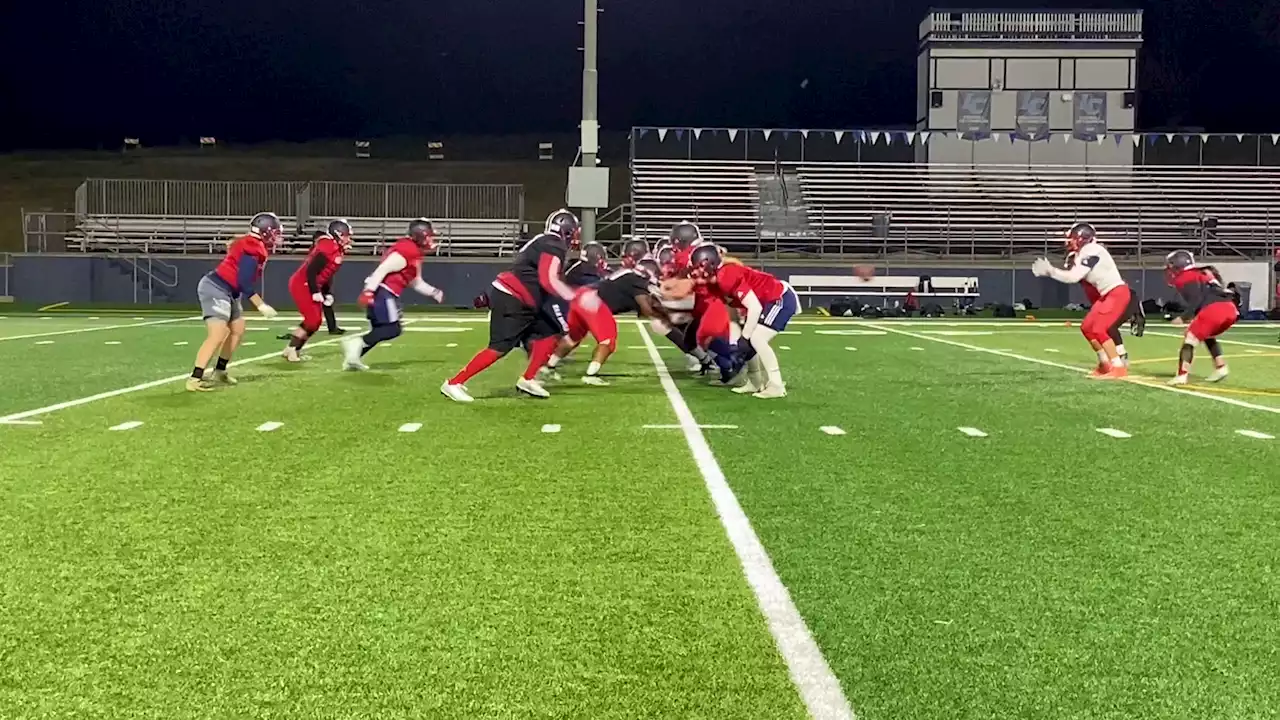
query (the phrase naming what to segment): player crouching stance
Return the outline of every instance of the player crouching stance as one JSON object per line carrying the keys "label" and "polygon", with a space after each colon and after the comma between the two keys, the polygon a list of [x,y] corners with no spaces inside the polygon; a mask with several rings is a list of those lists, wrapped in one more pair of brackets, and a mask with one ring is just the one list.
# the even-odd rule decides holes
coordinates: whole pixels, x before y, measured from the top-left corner
{"label": "player crouching stance", "polygon": [[1218,382],[1226,378],[1229,372],[1218,338],[1238,320],[1238,311],[1232,291],[1225,288],[1216,269],[1210,266],[1196,267],[1193,256],[1189,251],[1177,250],[1166,256],[1166,277],[1182,298],[1188,308],[1180,320],[1190,320],[1179,355],[1178,374],[1167,384],[1176,386],[1188,384],[1196,344],[1202,341],[1212,356],[1215,370],[1205,379],[1209,382]]}
{"label": "player crouching stance", "polygon": [[285,359],[291,362],[298,362],[304,359],[300,352],[305,344],[319,329],[326,316],[326,309],[331,310],[334,301],[331,292],[332,279],[341,267],[345,253],[349,250],[352,240],[351,225],[345,220],[334,220],[328,224],[326,233],[317,238],[306,258],[289,280],[289,291],[302,317],[300,325],[294,332],[284,352]]}
{"label": "player crouching stance", "polygon": [[444,301],[443,291],[427,283],[421,277],[421,267],[424,255],[435,249],[435,239],[432,222],[421,218],[410,222],[407,236],[399,239],[386,251],[380,264],[366,280],[364,289],[359,298],[359,304],[365,308],[371,327],[366,335],[343,338],[344,369],[363,370],[369,369],[361,360],[377,344],[397,338],[403,332],[401,295],[408,286],[439,303]]}
{"label": "player crouching stance", "polygon": [[569,304],[568,323],[569,331],[547,363],[547,367],[554,370],[560,361],[579,345],[589,332],[598,343],[582,380],[586,384],[605,386],[608,382],[598,377],[601,367],[616,350],[618,329],[616,315],[635,313],[662,322],[668,321],[667,315],[653,295],[653,284],[659,271],[656,262],[649,260],[640,260],[637,267],[620,269],[600,281],[594,290],[581,288]]}
{"label": "player crouching stance", "polygon": [[777,356],[770,343],[777,334],[783,331],[791,318],[799,311],[799,301],[793,289],[770,274],[739,264],[724,263],[720,250],[715,245],[704,245],[695,249],[689,261],[694,275],[713,284],[719,293],[737,304],[743,313],[740,353],[747,362],[748,381],[734,391],[764,399],[785,397],[786,391]]}
{"label": "player crouching stance", "polygon": [[259,312],[268,319],[275,317],[276,311],[265,303],[256,289],[269,253],[283,234],[279,218],[273,213],[263,212],[252,217],[249,233],[232,241],[225,257],[212,272],[205,275],[198,283],[197,294],[208,334],[198,351],[194,368],[185,385],[188,391],[209,391],[214,383],[205,378],[205,370],[214,353],[219,354],[211,381],[233,386],[237,382],[227,374],[227,369],[233,354],[242,341],[245,329],[241,297],[246,296]]}
{"label": "player crouching stance", "polygon": [[1046,259],[1040,258],[1033,263],[1032,270],[1037,277],[1050,277],[1062,283],[1087,283],[1097,290],[1098,300],[1091,307],[1081,325],[1082,333],[1098,356],[1099,364],[1091,377],[1099,379],[1117,379],[1127,377],[1127,368],[1120,358],[1116,343],[1110,335],[1111,328],[1127,315],[1132,297],[1131,291],[1122,278],[1112,256],[1104,246],[1096,241],[1096,231],[1089,223],[1077,223],[1068,230],[1065,242],[1067,251],[1075,254],[1075,264],[1067,270],[1056,267]]}

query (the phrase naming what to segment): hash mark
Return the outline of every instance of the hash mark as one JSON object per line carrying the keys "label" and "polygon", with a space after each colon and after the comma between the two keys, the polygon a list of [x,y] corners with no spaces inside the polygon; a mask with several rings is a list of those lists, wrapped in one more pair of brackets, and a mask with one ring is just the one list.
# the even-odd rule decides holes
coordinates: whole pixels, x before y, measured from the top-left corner
{"label": "hash mark", "polygon": [[404,433],[411,433],[416,432],[421,429],[423,423],[408,423],[401,425],[398,429],[398,431]]}
{"label": "hash mark", "polygon": [[284,425],[284,423],[275,421],[268,421],[257,427],[256,430],[260,432],[269,432],[277,430]]}
{"label": "hash mark", "polygon": [[1120,430],[1112,428],[1097,428],[1095,431],[1113,438],[1122,439],[1131,438],[1130,434]]}
{"label": "hash mark", "polygon": [[560,432],[561,426],[558,424],[544,424],[541,429],[541,432],[546,433],[556,433]]}
{"label": "hash mark", "polygon": [[981,438],[989,436],[984,432],[979,429],[972,427],[958,427],[957,430],[970,437]]}
{"label": "hash mark", "polygon": [[1236,432],[1243,436],[1255,439],[1268,440],[1275,439],[1273,435],[1251,430],[1237,430]]}
{"label": "hash mark", "polygon": [[114,431],[125,431],[134,429],[143,425],[144,423],[140,421],[129,421],[110,427],[109,430]]}
{"label": "hash mark", "polygon": [[823,426],[819,429],[824,433],[833,436],[846,435],[845,431],[841,428],[837,426]]}

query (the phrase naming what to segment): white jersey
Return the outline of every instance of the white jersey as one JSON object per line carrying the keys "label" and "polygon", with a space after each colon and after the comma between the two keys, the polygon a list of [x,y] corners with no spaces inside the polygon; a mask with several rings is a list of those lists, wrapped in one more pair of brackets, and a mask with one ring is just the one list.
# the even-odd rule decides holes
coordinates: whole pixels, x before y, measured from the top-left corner
{"label": "white jersey", "polygon": [[1114,289],[1125,284],[1125,283],[1111,254],[1103,245],[1097,242],[1084,244],[1075,255],[1075,266],[1069,270],[1056,270],[1053,274],[1056,279],[1066,282],[1084,282],[1094,287],[1100,296],[1104,296]]}

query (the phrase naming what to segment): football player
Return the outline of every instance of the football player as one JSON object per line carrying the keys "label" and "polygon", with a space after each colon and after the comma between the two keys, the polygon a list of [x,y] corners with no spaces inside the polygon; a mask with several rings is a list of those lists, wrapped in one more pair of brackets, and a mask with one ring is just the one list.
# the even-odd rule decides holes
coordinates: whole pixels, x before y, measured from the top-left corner
{"label": "football player", "polygon": [[[539,399],[551,396],[537,379],[537,374],[553,353],[566,326],[547,314],[545,300],[552,297],[567,301],[573,300],[578,290],[562,277],[567,254],[579,248],[581,232],[579,220],[570,210],[562,209],[552,213],[547,219],[544,231],[520,248],[510,269],[499,274],[492,283],[488,346],[477,353],[462,370],[442,384],[440,393],[457,402],[472,402],[473,398],[466,390],[465,383],[527,340],[531,340],[529,365],[515,386],[519,391]],[[594,291],[587,289],[581,301],[586,305],[599,301]]]}
{"label": "football player", "polygon": [[425,282],[421,276],[421,268],[424,256],[435,250],[436,242],[432,223],[423,217],[410,222],[405,236],[400,238],[388,248],[374,272],[367,277],[358,301],[365,309],[371,328],[364,336],[352,336],[343,339],[344,370],[368,370],[362,359],[375,345],[398,338],[403,333],[401,294],[409,287],[439,303],[444,301],[444,295],[441,290]]}
{"label": "football player", "polygon": [[1033,263],[1032,270],[1037,277],[1050,277],[1062,283],[1088,283],[1098,292],[1098,299],[1091,307],[1081,325],[1082,333],[1098,356],[1098,365],[1091,377],[1101,379],[1116,379],[1127,377],[1127,368],[1120,359],[1117,344],[1110,334],[1111,328],[1119,323],[1126,314],[1132,299],[1132,293],[1122,277],[1109,251],[1096,240],[1096,232],[1092,225],[1081,222],[1072,226],[1066,233],[1065,246],[1069,253],[1075,253],[1075,261],[1070,271],[1056,267],[1046,259],[1040,258]]}
{"label": "football player", "polygon": [[345,220],[334,220],[328,224],[326,233],[316,239],[308,255],[289,280],[289,291],[302,317],[301,324],[295,331],[284,353],[285,360],[298,363],[304,357],[299,353],[308,340],[319,330],[326,308],[332,308],[334,301],[331,291],[332,279],[341,267],[345,253],[350,248],[352,241],[351,225]]}
{"label": "football player", "polygon": [[[198,351],[192,373],[185,383],[188,391],[209,391],[216,382],[234,386],[236,382],[227,372],[229,363],[245,332],[242,298],[246,297],[265,318],[274,318],[278,313],[262,299],[257,289],[269,254],[282,237],[282,226],[278,216],[269,212],[262,212],[252,217],[248,233],[232,241],[225,256],[214,270],[204,276],[197,285],[197,294],[208,334]],[[206,367],[216,352],[218,356],[212,378],[205,378]]]}
{"label": "football player", "polygon": [[597,344],[583,380],[587,384],[603,386],[609,384],[598,376],[601,367],[616,350],[618,329],[616,315],[637,313],[641,316],[657,320],[666,320],[666,313],[653,296],[653,279],[646,268],[621,268],[600,281],[595,290],[599,299],[594,303],[583,302],[589,291],[580,290],[571,302],[568,320],[569,332],[546,364],[553,374],[560,361],[579,345],[589,332]]}
{"label": "football player", "polygon": [[799,299],[792,288],[772,275],[737,263],[725,263],[717,246],[707,244],[694,249],[691,258],[692,271],[700,278],[712,284],[718,293],[736,304],[743,316],[740,345],[742,358],[748,362],[747,382],[734,392],[749,393],[758,398],[767,399],[785,397],[786,391],[777,356],[769,341],[784,330],[789,321],[799,310]]}
{"label": "football player", "polygon": [[1230,374],[1218,338],[1235,324],[1239,316],[1235,293],[1224,287],[1221,276],[1213,266],[1197,266],[1191,252],[1179,249],[1166,256],[1166,277],[1170,285],[1176,289],[1184,302],[1187,310],[1175,322],[1180,325],[1190,320],[1180,351],[1177,375],[1167,383],[1174,386],[1188,384],[1196,344],[1203,342],[1211,354],[1215,369],[1205,380],[1218,383]]}
{"label": "football player", "polygon": [[[1108,335],[1116,345],[1117,352],[1121,363],[1127,367],[1129,363],[1129,358],[1120,329],[1125,322],[1129,323],[1131,334],[1135,337],[1142,337],[1145,331],[1146,317],[1139,296],[1135,293],[1131,293],[1130,301],[1125,312],[1118,316],[1113,324],[1108,330]],[[1086,281],[1081,281],[1081,286],[1090,305],[1096,304],[1101,297],[1096,287]],[[1077,252],[1069,252],[1063,269],[1070,270],[1074,267]],[[1101,364],[1101,355],[1099,360]]]}

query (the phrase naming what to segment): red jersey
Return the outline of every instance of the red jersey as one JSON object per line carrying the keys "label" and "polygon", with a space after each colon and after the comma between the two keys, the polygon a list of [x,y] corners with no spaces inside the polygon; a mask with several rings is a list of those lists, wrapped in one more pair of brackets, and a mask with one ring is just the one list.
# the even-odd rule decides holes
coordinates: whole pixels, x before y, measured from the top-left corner
{"label": "red jersey", "polygon": [[345,254],[343,248],[335,239],[326,235],[318,239],[303,262],[290,278],[290,284],[301,287],[305,286],[313,293],[320,292],[330,285],[333,277],[340,268]]}
{"label": "red jersey", "polygon": [[398,239],[382,256],[383,261],[393,253],[398,253],[404,258],[406,265],[403,269],[388,274],[382,281],[381,285],[397,297],[418,278],[423,257],[423,251],[412,239],[407,237]]}
{"label": "red jersey", "polygon": [[242,294],[256,294],[256,287],[262,275],[267,258],[267,249],[261,239],[250,234],[238,238],[231,242],[226,255],[212,273],[232,291],[233,297],[238,297]]}
{"label": "red jersey", "polygon": [[753,292],[763,306],[781,300],[785,290],[783,283],[769,273],[750,268],[744,265],[727,264],[720,267],[716,275],[716,282],[722,294],[731,300],[737,306],[742,306],[742,301],[749,292]]}

